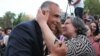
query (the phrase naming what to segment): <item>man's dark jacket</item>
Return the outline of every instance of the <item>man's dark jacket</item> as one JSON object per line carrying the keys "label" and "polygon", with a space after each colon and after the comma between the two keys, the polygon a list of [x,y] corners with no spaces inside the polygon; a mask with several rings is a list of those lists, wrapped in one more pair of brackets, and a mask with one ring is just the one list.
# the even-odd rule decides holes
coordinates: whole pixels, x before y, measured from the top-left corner
{"label": "man's dark jacket", "polygon": [[38,24],[34,19],[33,21],[25,22],[27,23],[22,23],[15,27],[11,33],[10,37],[9,38],[8,45],[5,52],[5,56],[43,56],[43,49],[42,51],[43,47],[43,42],[41,30]]}

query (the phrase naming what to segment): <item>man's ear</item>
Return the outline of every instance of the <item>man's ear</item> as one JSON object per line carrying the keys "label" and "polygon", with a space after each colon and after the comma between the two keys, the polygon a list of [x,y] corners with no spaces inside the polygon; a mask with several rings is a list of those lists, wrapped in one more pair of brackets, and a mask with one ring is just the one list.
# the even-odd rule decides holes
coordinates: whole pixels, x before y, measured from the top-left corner
{"label": "man's ear", "polygon": [[43,8],[41,9],[43,14],[44,15],[45,15],[47,11],[48,12],[49,11],[48,8]]}
{"label": "man's ear", "polygon": [[46,11],[44,10],[42,10],[43,15],[45,15]]}

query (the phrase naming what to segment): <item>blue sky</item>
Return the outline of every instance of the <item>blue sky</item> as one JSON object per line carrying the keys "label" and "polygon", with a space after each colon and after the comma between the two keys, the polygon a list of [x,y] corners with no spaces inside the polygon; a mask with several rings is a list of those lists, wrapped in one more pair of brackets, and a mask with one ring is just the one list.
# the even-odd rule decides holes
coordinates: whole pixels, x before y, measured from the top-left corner
{"label": "blue sky", "polygon": [[[38,9],[43,2],[47,0],[0,0],[0,17],[2,17],[6,11],[10,11],[15,13],[18,14],[21,12],[28,14],[26,15],[30,15],[34,17],[35,17]],[[61,6],[59,7],[63,10],[61,11],[66,11],[67,1],[68,0],[49,0],[55,2]],[[70,14],[69,10],[68,11]]]}

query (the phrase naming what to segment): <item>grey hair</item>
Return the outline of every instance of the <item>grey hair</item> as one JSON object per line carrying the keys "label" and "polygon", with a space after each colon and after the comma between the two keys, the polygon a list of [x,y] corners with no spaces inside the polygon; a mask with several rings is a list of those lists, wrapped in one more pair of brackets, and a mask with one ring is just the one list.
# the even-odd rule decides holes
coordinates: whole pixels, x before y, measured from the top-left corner
{"label": "grey hair", "polygon": [[87,29],[85,26],[85,23],[84,22],[81,18],[77,17],[73,17],[75,18],[71,18],[72,23],[73,25],[76,29],[76,33],[79,34],[86,35]]}
{"label": "grey hair", "polygon": [[57,6],[59,5],[55,3],[50,1],[46,1],[42,3],[41,8],[41,9],[44,8],[50,8],[48,7],[52,4],[58,5]]}

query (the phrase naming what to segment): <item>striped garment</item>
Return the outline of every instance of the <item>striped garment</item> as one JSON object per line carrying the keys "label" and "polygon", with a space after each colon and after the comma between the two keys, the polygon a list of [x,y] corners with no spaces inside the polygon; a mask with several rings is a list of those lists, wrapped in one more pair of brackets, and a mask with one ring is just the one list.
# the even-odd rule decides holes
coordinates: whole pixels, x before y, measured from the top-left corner
{"label": "striped garment", "polygon": [[[66,38],[64,39],[65,43],[66,45],[67,43],[68,49],[68,53],[66,53],[66,56],[96,56],[94,50],[91,45],[89,41],[86,36],[82,35],[78,35],[77,38],[68,39]],[[45,42],[43,42],[44,44],[44,50],[43,48],[44,52],[44,56],[47,56],[48,54],[47,48],[45,44]]]}
{"label": "striped garment", "polygon": [[67,40],[65,38],[65,44],[67,44],[68,48],[68,54],[67,52],[66,56],[96,56],[93,48],[92,47],[92,46],[85,35],[79,35],[75,38],[74,38]]}
{"label": "striped garment", "polygon": [[45,42],[43,40],[43,56],[45,56],[49,55],[49,51],[48,50]]}

